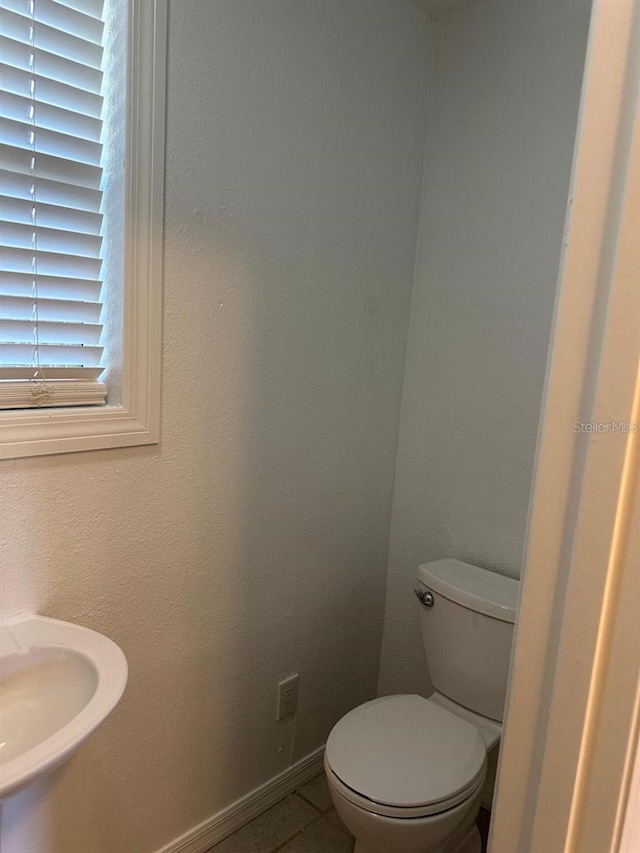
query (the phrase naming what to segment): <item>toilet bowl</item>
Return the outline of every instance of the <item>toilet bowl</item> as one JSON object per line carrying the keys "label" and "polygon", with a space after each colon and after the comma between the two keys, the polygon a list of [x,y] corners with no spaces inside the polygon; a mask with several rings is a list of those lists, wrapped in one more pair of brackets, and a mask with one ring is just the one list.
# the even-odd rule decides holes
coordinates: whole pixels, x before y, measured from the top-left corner
{"label": "toilet bowl", "polygon": [[450,558],[419,567],[417,596],[422,604],[421,623],[434,693],[428,698],[415,695],[387,696],[367,702],[346,714],[333,728],[326,745],[324,762],[329,789],[337,812],[356,839],[355,853],[481,853],[481,840],[475,822],[480,806],[487,769],[487,752],[499,742],[518,589],[517,581]]}
{"label": "toilet bowl", "polygon": [[357,853],[480,853],[480,839],[475,824],[486,774],[487,743],[478,729],[432,701],[413,695],[388,696],[364,704],[348,714],[338,723],[330,735],[325,753],[325,769],[330,791],[338,814],[357,840]]}
{"label": "toilet bowl", "polygon": [[354,853],[445,853],[481,853],[480,838],[475,822],[480,805],[482,785],[475,796],[442,813],[417,818],[389,817],[362,809],[336,792],[335,777],[324,763],[336,810],[345,825],[357,840]]}

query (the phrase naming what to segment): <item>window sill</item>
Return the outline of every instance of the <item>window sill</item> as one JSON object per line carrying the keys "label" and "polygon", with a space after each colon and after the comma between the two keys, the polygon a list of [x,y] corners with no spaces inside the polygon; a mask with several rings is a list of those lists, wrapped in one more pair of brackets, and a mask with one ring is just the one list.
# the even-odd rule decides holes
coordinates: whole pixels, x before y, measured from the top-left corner
{"label": "window sill", "polygon": [[2,413],[2,423],[0,427],[0,458],[5,459],[141,445],[157,444],[159,440],[158,418],[142,419],[123,406],[106,406],[102,407],[80,407],[53,409],[26,410]]}

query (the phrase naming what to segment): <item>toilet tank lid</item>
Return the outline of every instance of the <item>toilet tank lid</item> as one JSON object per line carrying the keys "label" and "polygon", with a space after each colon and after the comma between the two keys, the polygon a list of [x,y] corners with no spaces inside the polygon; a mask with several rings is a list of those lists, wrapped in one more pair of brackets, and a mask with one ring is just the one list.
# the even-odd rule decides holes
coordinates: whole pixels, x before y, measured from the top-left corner
{"label": "toilet tank lid", "polygon": [[418,580],[433,591],[454,602],[474,611],[508,622],[514,623],[516,618],[519,588],[519,582],[512,578],[454,559],[443,559],[420,565],[418,571]]}

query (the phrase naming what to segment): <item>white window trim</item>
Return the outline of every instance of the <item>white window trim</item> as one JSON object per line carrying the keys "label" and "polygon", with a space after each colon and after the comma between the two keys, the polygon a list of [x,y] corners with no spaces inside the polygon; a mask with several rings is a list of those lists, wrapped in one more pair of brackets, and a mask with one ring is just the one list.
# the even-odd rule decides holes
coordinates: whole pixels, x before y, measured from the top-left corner
{"label": "white window trim", "polygon": [[167,24],[167,0],[131,0],[129,38],[127,172],[125,223],[125,273],[123,285],[123,323],[122,404],[99,407],[78,407],[0,411],[0,458],[12,458],[159,443],[160,430],[163,203]]}

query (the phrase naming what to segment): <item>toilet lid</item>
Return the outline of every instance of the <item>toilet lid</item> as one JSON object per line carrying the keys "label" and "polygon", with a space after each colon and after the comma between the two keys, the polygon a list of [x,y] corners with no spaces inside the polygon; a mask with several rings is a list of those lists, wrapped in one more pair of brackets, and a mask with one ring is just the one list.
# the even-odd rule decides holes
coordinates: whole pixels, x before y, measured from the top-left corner
{"label": "toilet lid", "polygon": [[336,724],[327,741],[326,758],[329,767],[345,785],[374,802],[391,806],[413,808],[448,800],[475,785],[484,770],[486,755],[486,744],[478,729],[448,711],[417,695],[387,696],[364,704],[349,713]]}

